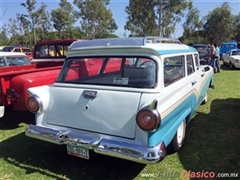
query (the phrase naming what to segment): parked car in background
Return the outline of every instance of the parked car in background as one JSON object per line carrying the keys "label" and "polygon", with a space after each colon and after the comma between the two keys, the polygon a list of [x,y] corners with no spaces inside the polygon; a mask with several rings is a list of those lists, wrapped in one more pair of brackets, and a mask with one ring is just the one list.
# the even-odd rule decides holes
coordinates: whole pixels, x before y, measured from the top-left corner
{"label": "parked car in background", "polygon": [[222,55],[223,64],[226,65],[228,65],[231,69],[234,68],[240,68],[240,49],[233,49],[228,51]]}
{"label": "parked car in background", "polygon": [[2,50],[2,51],[7,52],[19,52],[23,53],[27,55],[29,59],[32,59],[32,50],[30,48],[22,46],[5,46]]}
{"label": "parked car in background", "polygon": [[210,53],[210,46],[206,44],[193,44],[193,47],[199,52],[200,62],[201,65],[205,65],[209,63]]}
{"label": "parked car in background", "polygon": [[236,41],[232,41],[230,42],[223,42],[220,47],[220,59],[222,59],[223,52],[224,53],[225,53],[230,50],[233,49],[237,49],[237,42]]}
{"label": "parked car in background", "polygon": [[66,54],[70,46],[76,39],[65,39],[61,40],[54,40],[40,41],[35,44],[33,52],[33,57],[32,61],[33,63],[38,65],[38,67],[47,67],[59,65],[60,66],[62,65],[66,57]]}
{"label": "parked car in background", "polygon": [[[36,43],[33,53],[34,57],[29,64],[30,60],[22,53],[7,52],[15,58],[2,58],[0,70],[0,117],[4,116],[6,106],[11,106],[15,110],[28,110],[26,105],[28,97],[29,96],[27,90],[28,88],[38,86],[44,85],[53,84],[57,77],[64,61],[66,56],[66,52],[68,49],[71,43],[76,40],[52,40],[50,41],[44,41]],[[40,53],[38,54],[37,50],[44,50],[44,46],[50,48],[50,50],[43,58]],[[21,59],[20,56],[25,58],[28,60]],[[6,52],[2,52],[2,55],[6,54]]]}
{"label": "parked car in background", "polygon": [[22,53],[6,52],[0,52],[0,67],[18,66],[23,65],[27,65],[31,64],[31,61],[26,55]]}
{"label": "parked car in background", "polygon": [[28,102],[28,109],[36,115],[35,124],[29,125],[26,131],[27,136],[66,146],[67,154],[89,159],[89,149],[101,154],[125,159],[144,164],[155,163],[162,160],[168,151],[174,152],[179,150],[184,142],[186,127],[199,105],[207,102],[209,87],[213,87],[213,68],[207,65],[200,65],[198,52],[194,48],[181,44],[179,40],[155,37],[146,37],[142,38],[123,38],[99,39],[84,41],[76,41],[70,46],[66,59],[59,75],[54,84],[36,87],[27,89],[30,95]]}

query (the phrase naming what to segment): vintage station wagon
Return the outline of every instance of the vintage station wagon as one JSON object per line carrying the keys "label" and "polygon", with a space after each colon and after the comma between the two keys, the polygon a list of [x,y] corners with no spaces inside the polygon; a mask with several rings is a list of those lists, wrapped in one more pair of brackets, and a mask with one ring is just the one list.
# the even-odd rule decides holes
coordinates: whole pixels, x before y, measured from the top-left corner
{"label": "vintage station wagon", "polygon": [[99,39],[84,41],[76,41],[71,45],[62,69],[54,84],[27,89],[30,95],[28,102],[28,107],[30,111],[36,114],[36,123],[29,125],[26,131],[27,136],[62,145],[66,145],[67,154],[89,159],[89,150],[102,154],[146,164],[155,163],[162,160],[169,151],[174,152],[179,150],[183,144],[186,130],[186,125],[191,119],[199,105],[207,102],[209,87],[213,87],[213,68],[207,65],[200,66],[199,55],[195,49],[183,44],[176,40],[156,37]]}

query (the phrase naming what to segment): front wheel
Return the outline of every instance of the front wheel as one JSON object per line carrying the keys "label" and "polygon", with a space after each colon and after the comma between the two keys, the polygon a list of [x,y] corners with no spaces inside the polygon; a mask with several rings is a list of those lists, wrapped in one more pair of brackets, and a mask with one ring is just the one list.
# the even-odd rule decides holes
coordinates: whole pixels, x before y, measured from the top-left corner
{"label": "front wheel", "polygon": [[227,65],[225,61],[223,59],[223,65],[227,66],[225,65]]}
{"label": "front wheel", "polygon": [[230,69],[234,69],[234,67],[232,63],[231,64],[231,60],[229,63]]}
{"label": "front wheel", "polygon": [[181,124],[178,129],[174,137],[168,147],[168,151],[171,153],[173,153],[179,151],[182,146],[184,142],[186,131],[186,118]]}

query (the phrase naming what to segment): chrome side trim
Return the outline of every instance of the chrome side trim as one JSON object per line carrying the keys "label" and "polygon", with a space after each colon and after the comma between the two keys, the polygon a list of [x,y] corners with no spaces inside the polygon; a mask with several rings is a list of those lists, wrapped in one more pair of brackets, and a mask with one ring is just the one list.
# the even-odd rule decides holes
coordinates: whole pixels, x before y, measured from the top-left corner
{"label": "chrome side trim", "polygon": [[166,148],[164,142],[161,141],[160,143],[153,147],[147,147],[139,145],[122,142],[108,139],[104,139],[99,135],[76,134],[72,133],[69,131],[65,131],[32,125],[29,125],[27,129],[25,134],[30,137],[57,144],[61,145],[64,144],[73,143],[77,145],[83,145],[88,146],[88,148],[92,150],[96,153],[111,156],[128,160],[140,163],[147,164],[151,164],[156,163],[164,158],[166,154]]}

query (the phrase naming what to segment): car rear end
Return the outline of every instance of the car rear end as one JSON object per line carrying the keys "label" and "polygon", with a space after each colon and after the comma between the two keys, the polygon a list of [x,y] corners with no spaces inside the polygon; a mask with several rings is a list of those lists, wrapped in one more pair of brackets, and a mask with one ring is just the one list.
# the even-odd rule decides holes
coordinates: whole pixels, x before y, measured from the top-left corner
{"label": "car rear end", "polygon": [[144,49],[129,48],[115,49],[108,50],[104,47],[98,50],[74,50],[70,52],[56,81],[53,85],[28,89],[31,96],[29,97],[29,110],[37,114],[36,125],[30,125],[26,133],[28,136],[58,144],[66,144],[68,154],[69,154],[89,159],[89,149],[98,153],[112,156],[146,164],[158,162],[165,157],[165,145],[163,141],[151,147],[148,146],[148,132],[153,131],[159,127],[161,118],[159,113],[156,109],[158,103],[148,98],[141,99],[143,95],[156,96],[160,86],[157,81],[158,61],[157,53],[152,54],[150,49],[147,54]]}

